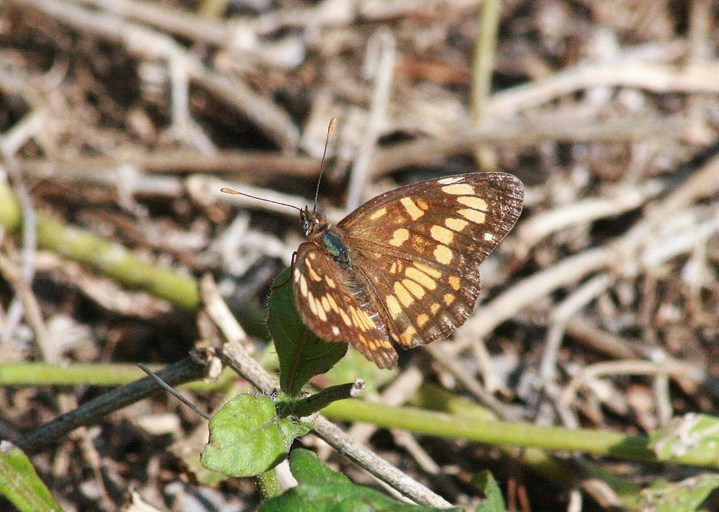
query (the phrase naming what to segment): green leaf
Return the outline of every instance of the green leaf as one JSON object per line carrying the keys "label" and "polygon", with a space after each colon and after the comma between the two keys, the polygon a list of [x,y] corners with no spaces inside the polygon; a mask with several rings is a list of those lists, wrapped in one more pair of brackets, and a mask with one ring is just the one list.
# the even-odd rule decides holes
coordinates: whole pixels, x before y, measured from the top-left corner
{"label": "green leaf", "polygon": [[222,407],[210,420],[210,441],[204,448],[201,459],[202,465],[211,470],[220,472],[229,476],[240,477],[256,476],[276,466],[285,458],[294,439],[309,432],[311,427],[305,423],[297,422],[277,416],[275,405],[269,398],[244,394],[236,397]]}
{"label": "green leaf", "polygon": [[291,275],[288,267],[275,280],[269,300],[269,309],[268,326],[277,351],[280,367],[280,388],[290,396],[297,396],[303,387],[312,377],[326,372],[343,357],[347,350],[347,343],[321,341],[302,323],[294,304]]}
{"label": "green leaf", "polygon": [[654,452],[659,460],[671,460],[675,458],[697,455],[715,460],[719,458],[719,418],[713,416],[691,413],[673,419],[666,426],[651,433],[649,446]]}
{"label": "green leaf", "polygon": [[500,488],[490,472],[484,469],[474,477],[472,483],[485,494],[486,500],[479,504],[474,512],[505,512],[506,509]]}
{"label": "green leaf", "polygon": [[354,484],[346,477],[333,471],[308,450],[296,449],[290,455],[290,467],[294,476],[298,481],[298,485],[279,496],[266,501],[259,508],[260,512],[345,512],[359,512],[382,511],[411,512],[460,511],[460,509],[441,509],[412,505],[391,498],[375,490]]}
{"label": "green leaf", "polygon": [[340,484],[351,483],[350,479],[344,475],[333,470],[326,464],[321,461],[312,451],[300,448],[293,451],[290,457],[290,466],[292,474],[298,482],[312,484],[333,483]]}
{"label": "green leaf", "polygon": [[56,503],[48,489],[40,479],[34,469],[31,462],[23,452],[8,441],[1,441],[0,446],[0,495],[5,496],[20,512],[41,510],[46,511],[61,511],[60,506]]}
{"label": "green leaf", "polygon": [[719,487],[719,474],[701,474],[676,483],[658,482],[641,492],[642,498],[637,510],[651,510],[657,512],[695,512],[706,499],[710,492]]}

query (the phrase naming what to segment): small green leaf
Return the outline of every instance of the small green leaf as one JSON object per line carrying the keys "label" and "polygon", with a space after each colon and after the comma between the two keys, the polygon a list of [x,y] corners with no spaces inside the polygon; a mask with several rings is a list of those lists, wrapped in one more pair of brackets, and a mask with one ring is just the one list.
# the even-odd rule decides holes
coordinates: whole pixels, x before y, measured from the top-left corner
{"label": "small green leaf", "polygon": [[351,483],[350,479],[344,475],[333,470],[326,464],[321,461],[314,453],[308,450],[299,448],[293,451],[290,457],[290,466],[292,474],[299,482],[311,484],[332,483],[342,484]]}
{"label": "small green leaf", "polygon": [[642,498],[637,510],[651,510],[657,512],[695,512],[706,499],[710,492],[719,487],[719,474],[701,474],[676,483],[658,482],[641,492]]}
{"label": "small green leaf", "polygon": [[61,507],[56,503],[48,489],[40,479],[34,469],[31,462],[23,452],[8,441],[1,441],[0,446],[0,495],[5,496],[20,512],[41,510],[46,511],[61,511]]}
{"label": "small green leaf", "polygon": [[277,351],[280,367],[280,388],[290,396],[297,396],[303,387],[312,377],[326,372],[343,357],[347,350],[347,343],[329,342],[320,340],[302,322],[295,308],[292,287],[292,280],[289,267],[278,275],[273,284],[272,292],[269,299],[269,309],[268,326]]}
{"label": "small green leaf", "polygon": [[650,447],[654,452],[659,460],[671,460],[678,457],[692,456],[693,454],[700,455],[704,458],[719,459],[719,418],[708,415],[692,413],[675,418],[664,427],[650,433]]}
{"label": "small green leaf", "polygon": [[474,512],[505,512],[506,509],[500,488],[490,472],[485,469],[474,476],[472,483],[485,494],[486,500],[479,504]]}
{"label": "small green leaf", "polygon": [[236,397],[222,407],[210,420],[210,440],[203,451],[201,461],[206,468],[231,476],[240,477],[256,476],[274,467],[285,458],[294,439],[309,432],[310,425],[277,416],[275,405],[269,398],[244,394]]}
{"label": "small green leaf", "polygon": [[298,481],[298,485],[282,494],[263,503],[259,508],[260,512],[349,512],[362,511],[411,512],[460,511],[460,509],[441,509],[412,505],[391,498],[375,490],[354,484],[346,477],[333,471],[309,451],[295,448],[290,455],[290,467],[294,476]]}

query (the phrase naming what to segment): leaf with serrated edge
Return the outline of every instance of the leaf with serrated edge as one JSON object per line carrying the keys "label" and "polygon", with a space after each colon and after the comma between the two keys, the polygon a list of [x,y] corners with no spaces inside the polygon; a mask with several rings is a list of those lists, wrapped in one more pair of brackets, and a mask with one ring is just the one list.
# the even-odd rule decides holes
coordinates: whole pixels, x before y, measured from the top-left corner
{"label": "leaf with serrated edge", "polygon": [[308,432],[310,428],[307,424],[278,417],[274,404],[269,398],[244,394],[236,397],[223,406],[210,420],[210,440],[203,450],[201,461],[205,468],[235,477],[248,477],[258,475],[274,467],[285,458],[294,439]]}

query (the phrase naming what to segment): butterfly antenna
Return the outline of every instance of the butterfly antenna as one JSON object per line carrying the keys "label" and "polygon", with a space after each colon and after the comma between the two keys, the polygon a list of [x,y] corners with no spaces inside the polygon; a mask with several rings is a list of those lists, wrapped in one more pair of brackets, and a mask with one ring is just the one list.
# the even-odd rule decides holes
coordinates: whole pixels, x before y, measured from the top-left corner
{"label": "butterfly antenna", "polygon": [[321,180],[325,166],[325,162],[329,140],[331,138],[336,125],[336,118],[332,118],[329,123],[327,133],[323,154],[321,163],[319,176],[317,182],[316,191],[314,201],[313,212],[316,211],[317,204]]}
{"label": "butterfly antenna", "polygon": [[290,204],[282,202],[260,197],[245,193],[246,192],[241,192],[231,188],[225,187],[220,189],[220,191],[227,194],[244,196],[261,201],[279,205],[289,207],[297,210],[302,212],[302,209]]}

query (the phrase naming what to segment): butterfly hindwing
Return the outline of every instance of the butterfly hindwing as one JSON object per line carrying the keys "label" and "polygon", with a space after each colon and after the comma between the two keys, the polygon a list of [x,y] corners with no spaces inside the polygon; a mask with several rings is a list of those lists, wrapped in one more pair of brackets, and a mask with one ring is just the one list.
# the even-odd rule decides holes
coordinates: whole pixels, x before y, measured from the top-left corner
{"label": "butterfly hindwing", "polygon": [[351,273],[338,267],[321,249],[316,243],[309,241],[299,245],[293,269],[294,293],[295,303],[303,322],[307,326],[319,337],[328,341],[341,341],[350,342],[363,354],[382,368],[390,368],[396,366],[397,354],[390,342],[384,322],[374,309],[362,286],[354,282]]}

